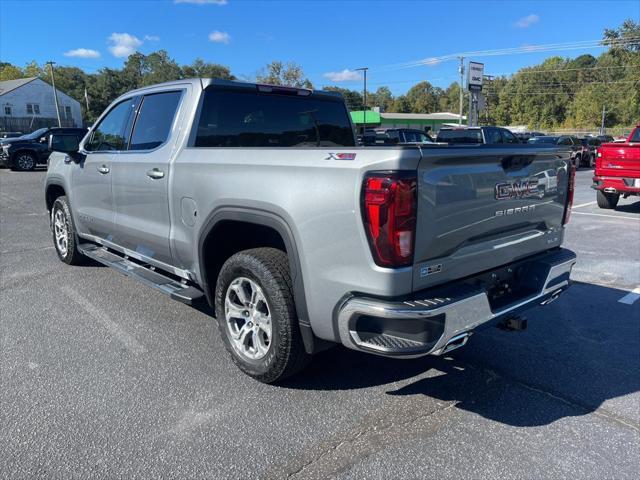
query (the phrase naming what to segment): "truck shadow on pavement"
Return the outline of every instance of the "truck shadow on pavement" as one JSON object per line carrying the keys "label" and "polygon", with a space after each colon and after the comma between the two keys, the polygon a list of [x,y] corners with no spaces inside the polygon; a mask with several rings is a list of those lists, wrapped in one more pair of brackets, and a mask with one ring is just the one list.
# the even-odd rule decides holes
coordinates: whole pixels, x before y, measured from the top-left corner
{"label": "truck shadow on pavement", "polygon": [[640,200],[630,204],[618,205],[615,209],[615,211],[619,212],[630,213],[636,213],[640,214]]}
{"label": "truck shadow on pavement", "polygon": [[[443,357],[430,356],[415,360],[392,360],[340,349],[318,355],[310,368],[282,386],[299,389],[343,390],[373,387],[398,382],[385,392],[392,397],[428,396],[440,402],[453,402],[455,407],[507,425],[523,427],[545,425],[565,417],[584,415],[594,411],[640,430],[640,414],[634,406],[636,399],[614,400],[640,391],[640,304],[628,305],[617,301],[628,292],[608,287],[576,282],[559,300],[546,307],[537,307],[528,313],[529,327],[525,332],[504,332],[492,327],[474,334],[466,347],[452,352]],[[622,410],[631,415],[624,418],[612,412]]]}

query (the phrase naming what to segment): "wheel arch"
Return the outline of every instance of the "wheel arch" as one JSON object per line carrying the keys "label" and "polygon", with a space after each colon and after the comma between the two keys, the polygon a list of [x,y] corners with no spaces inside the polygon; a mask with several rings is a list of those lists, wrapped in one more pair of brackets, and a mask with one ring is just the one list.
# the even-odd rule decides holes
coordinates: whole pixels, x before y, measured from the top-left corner
{"label": "wheel arch", "polygon": [[60,182],[55,181],[47,182],[45,189],[45,200],[47,211],[51,211],[53,204],[58,197],[66,195],[66,191],[64,187]]}
{"label": "wheel arch", "polygon": [[[294,300],[305,347],[306,353],[313,353],[318,345],[318,340],[314,336],[310,325],[299,253],[294,234],[286,220],[280,216],[271,212],[247,207],[221,207],[210,214],[203,224],[199,234],[197,247],[200,282],[210,305],[214,306],[214,293],[218,274],[223,263],[233,254],[245,249],[241,243],[229,249],[223,248],[219,255],[215,255],[215,240],[224,237],[236,229],[247,228],[266,233],[268,238],[263,242],[256,242],[249,247],[270,246],[283,249],[287,255],[293,284]],[[282,242],[278,247],[277,241]]]}

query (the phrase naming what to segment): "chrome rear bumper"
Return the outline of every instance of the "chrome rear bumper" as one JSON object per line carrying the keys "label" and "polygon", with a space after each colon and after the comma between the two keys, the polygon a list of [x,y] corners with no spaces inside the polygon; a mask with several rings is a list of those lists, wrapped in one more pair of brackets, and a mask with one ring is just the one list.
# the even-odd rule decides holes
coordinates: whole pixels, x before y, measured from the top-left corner
{"label": "chrome rear bumper", "polygon": [[430,354],[440,355],[465,344],[472,330],[487,322],[511,315],[539,304],[547,304],[556,299],[570,284],[570,272],[576,261],[576,254],[566,249],[557,249],[513,264],[514,268],[524,264],[532,274],[521,280],[530,284],[526,295],[519,298],[515,297],[508,304],[492,308],[488,291],[469,282],[424,291],[408,300],[393,301],[362,296],[352,296],[343,303],[338,314],[338,326],[341,342],[349,348],[392,357],[412,358]]}

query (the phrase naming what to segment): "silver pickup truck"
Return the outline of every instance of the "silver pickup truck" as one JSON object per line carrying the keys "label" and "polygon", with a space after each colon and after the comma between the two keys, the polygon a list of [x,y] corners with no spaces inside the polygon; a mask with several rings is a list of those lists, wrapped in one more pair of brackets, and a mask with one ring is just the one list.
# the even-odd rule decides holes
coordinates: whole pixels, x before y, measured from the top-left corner
{"label": "silver pickup truck", "polygon": [[[341,95],[329,92],[203,79],[193,79],[151,86],[125,94],[113,102],[78,145],[76,137],[53,136],[45,188],[54,244],[60,260],[75,265],[90,257],[188,304],[206,300],[215,310],[219,330],[233,361],[246,373],[263,382],[276,382],[302,369],[312,354],[337,343],[359,351],[399,358],[445,353],[466,343],[474,328],[491,321],[510,320],[521,310],[552,301],[570,284],[570,273],[576,256],[561,246],[573,196],[573,174],[569,151],[553,146],[503,145],[454,146],[442,145],[402,145],[387,147],[356,147],[353,126]],[[542,173],[557,180],[552,183],[539,183]]]}

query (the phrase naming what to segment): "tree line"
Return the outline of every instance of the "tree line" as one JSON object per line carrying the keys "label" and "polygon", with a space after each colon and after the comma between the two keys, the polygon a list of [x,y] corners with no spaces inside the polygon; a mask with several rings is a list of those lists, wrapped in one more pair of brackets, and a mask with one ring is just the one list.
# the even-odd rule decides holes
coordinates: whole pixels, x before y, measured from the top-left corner
{"label": "tree line", "polygon": [[[626,128],[640,122],[640,24],[628,19],[618,28],[604,30],[603,44],[610,47],[599,56],[581,55],[575,58],[550,57],[540,64],[524,68],[511,75],[498,75],[485,83],[484,91],[486,107],[480,118],[481,124],[524,125],[538,129],[571,128],[593,128],[600,125],[602,110],[606,109],[606,126]],[[84,118],[92,123],[116,97],[130,90],[157,83],[192,77],[207,77],[231,80],[236,80],[229,67],[198,59],[187,65],[179,65],[164,49],[147,55],[137,52],[129,56],[121,69],[103,68],[94,73],[86,73],[81,68],[60,66],[55,68],[56,87],[81,102]],[[460,85],[455,81],[445,88],[438,87],[425,80],[411,87],[406,93],[394,96],[388,87],[382,86],[367,95],[367,108],[379,107],[384,111],[402,113],[428,113],[440,111],[458,112]],[[309,88],[314,87],[299,64],[273,61],[258,72],[253,80],[257,82]],[[0,60],[0,81],[35,76],[50,82],[49,69],[32,61],[23,68]],[[350,110],[361,110],[364,105],[362,92],[335,86],[322,87],[342,93]],[[468,101],[464,101],[464,111],[466,115]],[[86,97],[90,102],[87,110]]]}

